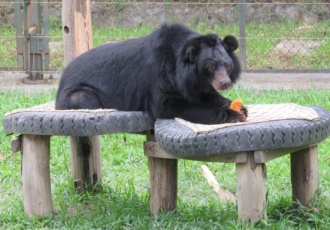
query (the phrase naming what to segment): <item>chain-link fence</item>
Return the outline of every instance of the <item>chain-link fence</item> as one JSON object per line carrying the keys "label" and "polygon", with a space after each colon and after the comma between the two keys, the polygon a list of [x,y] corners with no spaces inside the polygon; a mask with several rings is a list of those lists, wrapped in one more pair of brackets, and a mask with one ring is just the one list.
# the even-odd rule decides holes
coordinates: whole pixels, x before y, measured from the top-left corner
{"label": "chain-link fence", "polygon": [[291,1],[284,2],[268,1],[268,3],[259,3],[255,2],[246,4],[241,6],[239,17],[240,37],[247,38],[242,40],[243,48],[241,57],[241,61],[246,64],[246,70],[251,71],[265,71],[308,72],[329,72],[330,64],[330,56],[328,51],[330,47],[330,35],[327,28],[330,26],[330,6],[329,1]]}
{"label": "chain-link fence", "polygon": [[[246,71],[285,71],[297,72],[301,71],[322,72],[330,72],[330,31],[330,0],[309,1],[305,0],[291,1],[252,0],[248,1],[224,1],[216,0],[190,1],[186,0],[178,1],[174,0],[164,1],[121,1],[105,0],[101,1],[92,1],[93,46],[108,42],[143,36],[149,33],[163,22],[178,22],[183,23],[202,33],[217,33],[221,38],[230,33],[240,38],[240,47],[239,54]],[[41,71],[47,73],[59,72],[64,68],[63,63],[62,25],[61,16],[62,2],[58,0],[48,1],[10,1],[2,0],[0,4],[0,62],[0,71],[10,71],[33,72],[33,64],[35,64],[39,54],[44,58],[49,58],[49,64],[45,63]],[[29,14],[25,12],[25,4],[31,4],[35,2],[41,3],[40,22],[42,28],[35,35],[33,27],[24,27],[25,19]],[[35,53],[30,57],[28,66],[20,55],[34,49]],[[27,48],[28,35],[32,36],[36,43]],[[46,40],[49,47],[45,47]],[[47,11],[43,11],[46,6]]]}

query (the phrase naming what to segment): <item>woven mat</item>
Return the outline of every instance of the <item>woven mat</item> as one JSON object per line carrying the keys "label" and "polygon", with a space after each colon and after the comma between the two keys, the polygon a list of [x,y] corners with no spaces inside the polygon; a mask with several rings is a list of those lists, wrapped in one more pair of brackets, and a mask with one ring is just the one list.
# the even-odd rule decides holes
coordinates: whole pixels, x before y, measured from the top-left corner
{"label": "woven mat", "polygon": [[312,108],[305,107],[290,103],[286,104],[269,104],[251,105],[247,105],[248,111],[248,116],[246,122],[231,123],[218,124],[214,125],[207,125],[192,123],[188,121],[184,120],[180,118],[175,118],[176,121],[185,126],[186,126],[192,130],[197,133],[207,133],[216,130],[228,127],[235,126],[253,124],[257,123],[274,121],[279,120],[297,119],[300,120],[312,120],[310,121],[316,120],[320,117],[318,115]]}
{"label": "woven mat", "polygon": [[14,110],[9,112],[4,115],[7,116],[8,116],[19,113],[32,112],[36,112],[40,113],[45,112],[80,112],[91,113],[102,114],[117,111],[116,109],[101,109],[89,110],[85,109],[73,110],[55,110],[55,102],[53,101],[51,102],[28,108]]}

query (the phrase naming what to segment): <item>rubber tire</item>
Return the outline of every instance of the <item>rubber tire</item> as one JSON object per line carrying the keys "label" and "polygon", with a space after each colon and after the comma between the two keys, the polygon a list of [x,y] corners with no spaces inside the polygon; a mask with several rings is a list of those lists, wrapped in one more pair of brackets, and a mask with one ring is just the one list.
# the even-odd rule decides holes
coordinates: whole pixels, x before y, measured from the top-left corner
{"label": "rubber tire", "polygon": [[261,123],[250,125],[237,126],[220,129],[206,134],[197,134],[190,129],[180,124],[174,120],[157,120],[155,124],[155,137],[161,148],[168,152],[181,157],[188,157],[209,156],[227,153],[249,151],[306,146],[315,144],[320,142],[327,138],[330,133],[330,111],[320,107],[311,107],[317,112],[320,118],[316,121],[298,120],[286,120]]}
{"label": "rubber tire", "polygon": [[90,136],[114,133],[139,133],[154,129],[154,121],[146,112],[112,112],[101,114],[72,111],[51,111],[49,112],[25,112],[13,114],[5,117],[3,121],[4,130],[7,135],[14,133],[25,134],[48,135],[73,136]]}

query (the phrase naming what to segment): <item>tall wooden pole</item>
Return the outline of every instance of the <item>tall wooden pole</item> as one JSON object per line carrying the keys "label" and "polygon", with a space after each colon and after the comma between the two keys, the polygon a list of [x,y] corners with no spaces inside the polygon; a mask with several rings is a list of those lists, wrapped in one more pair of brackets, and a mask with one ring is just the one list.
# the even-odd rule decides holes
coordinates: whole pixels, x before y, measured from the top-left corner
{"label": "tall wooden pole", "polygon": [[62,0],[62,15],[64,51],[64,61],[66,65],[76,57],[93,47],[92,46],[92,34],[91,17],[90,0]]}
{"label": "tall wooden pole", "polygon": [[[90,0],[62,0],[62,13],[64,52],[64,60],[66,66],[76,57],[92,48],[92,34],[91,17]],[[71,137],[71,165],[72,163],[71,172],[73,177],[75,189],[79,192],[85,191],[83,190],[94,185],[101,180],[101,165],[100,142],[99,136],[94,136],[92,137]]]}

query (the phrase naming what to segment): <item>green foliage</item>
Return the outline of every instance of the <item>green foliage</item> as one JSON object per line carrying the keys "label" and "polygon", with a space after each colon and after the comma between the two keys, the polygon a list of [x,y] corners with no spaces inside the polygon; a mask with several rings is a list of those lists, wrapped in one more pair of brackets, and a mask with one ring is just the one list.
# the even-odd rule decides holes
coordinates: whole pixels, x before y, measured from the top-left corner
{"label": "green foliage", "polygon": [[[300,206],[294,209],[291,206],[290,166],[289,157],[285,156],[267,163],[267,202],[268,220],[248,226],[244,226],[237,222],[237,212],[236,205],[220,200],[201,175],[201,165],[206,164],[214,174],[224,189],[228,189],[235,193],[236,189],[235,170],[234,164],[212,163],[179,160],[178,207],[176,211],[168,213],[160,213],[155,219],[149,214],[149,185],[147,159],[143,153],[143,147],[144,135],[124,134],[105,135],[101,137],[102,153],[103,191],[75,194],[70,174],[69,137],[51,137],[51,158],[50,165],[53,200],[55,215],[53,219],[46,218],[40,219],[29,219],[24,215],[21,186],[20,154],[11,154],[10,145],[11,136],[5,136],[1,125],[0,128],[0,229],[181,229],[302,229],[327,229],[330,224],[330,182],[330,168],[329,159],[330,139],[319,145],[319,168],[321,188],[312,208]],[[330,109],[330,91],[326,90],[254,91],[235,87],[224,95],[233,99],[242,98],[245,104],[260,103],[278,103],[291,102],[303,105],[318,105]],[[5,113],[14,109],[28,107],[42,103],[48,102],[55,99],[55,90],[49,93],[25,94],[18,92],[0,92],[0,124]]]}

